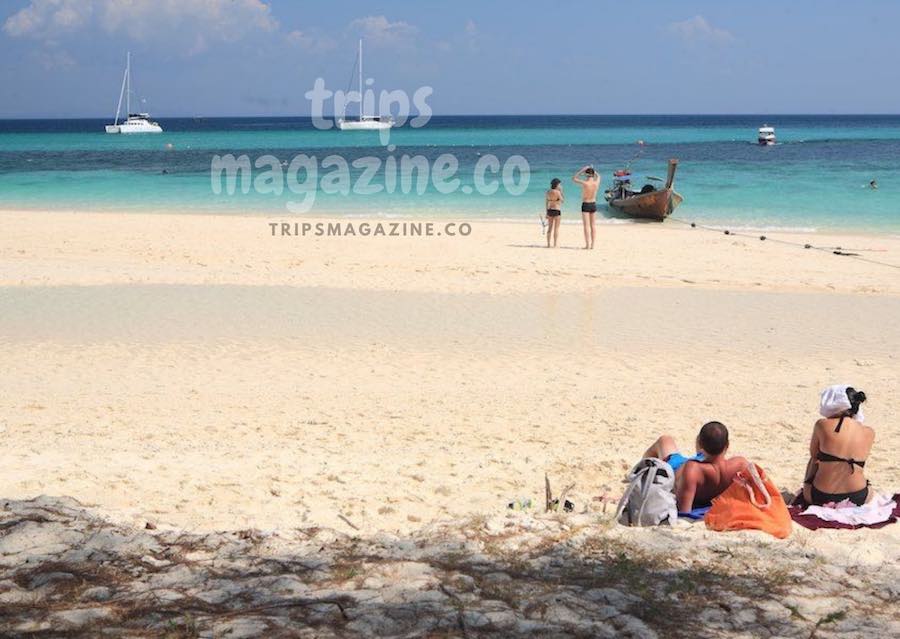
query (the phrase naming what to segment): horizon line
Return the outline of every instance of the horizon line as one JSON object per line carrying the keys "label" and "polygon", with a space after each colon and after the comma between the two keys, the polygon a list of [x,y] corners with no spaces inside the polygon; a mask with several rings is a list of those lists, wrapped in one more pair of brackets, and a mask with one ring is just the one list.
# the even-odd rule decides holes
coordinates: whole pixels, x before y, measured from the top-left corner
{"label": "horizon line", "polygon": [[[778,112],[763,113],[718,112],[671,112],[667,113],[469,113],[439,114],[433,113],[428,117],[678,117],[682,116],[731,117],[830,116],[842,116],[846,117],[863,116],[900,117],[900,113],[886,112]],[[277,118],[311,119],[311,114],[255,115],[198,115],[152,115],[157,119],[235,119],[239,118],[254,119]],[[31,117],[15,116],[0,116],[0,121],[11,120],[31,121],[40,120],[106,120],[109,116],[68,116],[64,117],[54,116]],[[402,117],[412,118],[421,115],[410,113]],[[321,116],[325,118],[340,117],[336,114]]]}

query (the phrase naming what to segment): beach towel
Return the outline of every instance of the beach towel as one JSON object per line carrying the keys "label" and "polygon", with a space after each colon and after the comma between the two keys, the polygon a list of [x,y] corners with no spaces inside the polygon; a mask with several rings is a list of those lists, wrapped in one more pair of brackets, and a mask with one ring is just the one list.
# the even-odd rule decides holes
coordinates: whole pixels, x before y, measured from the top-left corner
{"label": "beach towel", "polygon": [[713,499],[711,508],[704,518],[706,526],[710,529],[718,531],[726,531],[751,529],[764,531],[778,538],[786,538],[791,533],[791,518],[781,494],[759,466],[750,462],[745,469],[738,472],[732,484],[720,495]]}
{"label": "beach towel", "polygon": [[711,506],[703,506],[694,508],[690,511],[686,512],[678,512],[678,517],[693,520],[695,521],[703,519],[707,512],[710,510]]}
{"label": "beach towel", "polygon": [[793,521],[810,530],[816,530],[820,528],[837,529],[880,528],[900,520],[900,494],[896,494],[891,497],[884,495],[877,495],[868,503],[862,506],[851,505],[839,508],[828,508],[820,506],[811,506],[804,501],[802,496],[789,507],[789,512]]}

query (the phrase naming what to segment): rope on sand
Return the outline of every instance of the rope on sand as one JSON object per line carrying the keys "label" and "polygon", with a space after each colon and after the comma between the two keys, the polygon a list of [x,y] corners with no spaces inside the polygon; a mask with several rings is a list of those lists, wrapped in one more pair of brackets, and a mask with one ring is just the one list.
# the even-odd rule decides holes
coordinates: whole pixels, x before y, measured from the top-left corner
{"label": "rope on sand", "polygon": [[862,252],[884,252],[884,249],[852,249],[839,246],[830,247],[824,246],[816,246],[810,243],[802,243],[761,235],[757,236],[747,233],[733,231],[726,229],[716,228],[670,216],[669,220],[695,228],[731,236],[753,239],[757,238],[761,241],[766,241],[811,250],[830,253],[834,255],[848,257],[864,262],[896,269],[900,269],[900,264],[894,264],[869,258],[859,255]]}

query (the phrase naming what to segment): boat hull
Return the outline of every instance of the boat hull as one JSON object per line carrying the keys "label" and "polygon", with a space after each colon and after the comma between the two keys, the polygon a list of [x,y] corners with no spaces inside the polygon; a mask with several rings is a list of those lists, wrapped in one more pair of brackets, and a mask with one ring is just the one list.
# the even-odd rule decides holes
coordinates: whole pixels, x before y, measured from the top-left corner
{"label": "boat hull", "polygon": [[163,131],[162,127],[155,123],[144,122],[139,124],[131,124],[127,123],[119,126],[119,134],[132,134],[155,133],[162,133]]}
{"label": "boat hull", "polygon": [[613,198],[607,202],[610,208],[634,218],[648,219],[662,221],[674,211],[683,200],[682,196],[672,189],[664,189],[653,192],[635,195],[625,198]]}
{"label": "boat hull", "polygon": [[365,120],[361,121],[345,120],[338,120],[338,128],[341,130],[383,130],[392,128],[392,123],[385,121]]}
{"label": "boat hull", "polygon": [[143,122],[137,123],[131,122],[127,122],[119,125],[107,125],[105,128],[107,133],[118,134],[135,134],[158,133],[162,133],[163,129],[160,125],[154,122]]}

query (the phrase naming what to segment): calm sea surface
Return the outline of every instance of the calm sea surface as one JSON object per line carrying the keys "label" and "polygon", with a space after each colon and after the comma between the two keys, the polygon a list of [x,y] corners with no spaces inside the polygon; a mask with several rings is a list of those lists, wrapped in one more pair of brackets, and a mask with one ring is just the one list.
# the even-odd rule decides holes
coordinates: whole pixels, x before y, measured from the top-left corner
{"label": "calm sea surface", "polygon": [[[79,210],[173,210],[201,213],[259,212],[288,215],[287,202],[313,202],[310,214],[433,218],[452,214],[482,219],[534,219],[543,206],[543,193],[551,177],[562,177],[567,199],[563,219],[578,219],[578,192],[568,177],[581,165],[594,164],[609,184],[611,172],[638,155],[630,165],[636,174],[664,177],[668,158],[679,158],[676,186],[686,200],[676,213],[676,218],[729,227],[900,232],[900,116],[436,116],[423,128],[402,127],[391,132],[389,148],[382,145],[376,132],[317,131],[308,118],[160,118],[164,134],[136,136],[106,135],[103,120],[0,120],[0,208]],[[214,193],[209,172],[213,155],[247,154],[252,161],[268,153],[287,165],[298,153],[316,157],[317,180],[298,173],[301,194],[285,187],[282,193]],[[460,181],[453,193],[441,193],[430,180],[422,192],[402,192],[403,171],[398,168],[395,192],[359,193],[352,188],[365,169],[351,164],[361,158],[378,158],[380,167],[370,180],[375,189],[393,183],[385,168],[405,155],[422,155],[431,163],[447,152],[460,163],[455,175]],[[512,156],[523,156],[531,169],[527,187],[519,196],[500,190],[487,196],[472,188],[476,162],[491,153],[503,164]],[[334,180],[322,182],[336,167],[323,161],[334,154],[350,163],[350,194],[336,193],[344,185]],[[779,143],[771,148],[756,146],[756,129],[765,123],[776,127]],[[872,178],[878,180],[878,191],[866,188]],[[254,170],[255,178],[269,167]]]}

